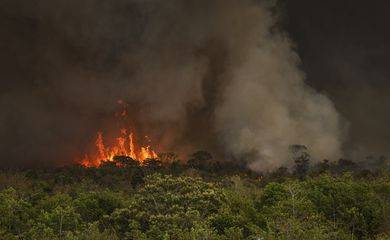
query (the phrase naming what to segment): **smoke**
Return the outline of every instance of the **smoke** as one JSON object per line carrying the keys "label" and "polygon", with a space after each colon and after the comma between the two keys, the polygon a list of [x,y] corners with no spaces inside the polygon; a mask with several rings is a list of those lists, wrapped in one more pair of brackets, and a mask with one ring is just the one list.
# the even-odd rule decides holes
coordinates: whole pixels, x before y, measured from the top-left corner
{"label": "smoke", "polygon": [[237,30],[241,30],[240,34],[234,34],[229,38],[232,56],[231,65],[228,72],[230,80],[223,90],[221,101],[216,110],[216,127],[222,136],[228,150],[235,156],[239,158],[252,152],[255,156],[250,166],[257,170],[268,169],[288,163],[288,146],[294,144],[306,145],[316,161],[326,158],[334,159],[341,156],[342,133],[340,123],[340,119],[332,103],[327,97],[316,92],[304,83],[304,74],[299,70],[300,59],[293,50],[292,43],[284,33],[273,29],[275,20],[268,9],[260,6],[255,11],[251,5],[242,4],[234,10],[239,12],[237,19],[231,20],[238,23]]}
{"label": "smoke", "polygon": [[1,158],[4,164],[27,163],[56,164],[68,161],[85,149],[97,130],[114,127],[112,116],[117,109],[116,100],[122,99],[129,103],[134,124],[158,142],[161,151],[176,151],[185,154],[197,149],[206,149],[222,157],[248,161],[250,167],[256,170],[266,170],[288,163],[288,146],[292,144],[303,144],[309,148],[315,160],[339,157],[343,137],[340,119],[331,101],[305,84],[303,72],[299,69],[300,61],[288,36],[279,28],[276,4],[272,1],[232,0],[145,0],[123,0],[112,2],[96,0],[81,1],[71,0],[42,0],[26,5],[18,1],[6,1],[2,6],[1,20],[8,26],[4,34],[7,44],[0,47],[6,54],[1,63],[7,69],[1,77],[7,83],[1,93],[0,104],[3,113],[0,117]]}
{"label": "smoke", "polygon": [[338,0],[320,1],[303,0],[299,1],[286,1],[286,10],[288,14],[285,19],[286,28],[296,41],[307,77],[307,82],[317,90],[325,91],[335,104],[339,113],[348,120],[348,136],[344,144],[343,154],[355,161],[360,160],[366,161],[365,157],[371,155],[382,155],[389,156],[390,152],[389,143],[390,130],[387,126],[390,119],[388,112],[390,100],[390,88],[389,81],[390,73],[386,60],[390,55],[390,49],[388,45],[390,38],[390,32],[387,26],[389,19],[386,9],[390,6],[390,2],[374,2],[367,4],[363,1],[345,1],[341,4]]}

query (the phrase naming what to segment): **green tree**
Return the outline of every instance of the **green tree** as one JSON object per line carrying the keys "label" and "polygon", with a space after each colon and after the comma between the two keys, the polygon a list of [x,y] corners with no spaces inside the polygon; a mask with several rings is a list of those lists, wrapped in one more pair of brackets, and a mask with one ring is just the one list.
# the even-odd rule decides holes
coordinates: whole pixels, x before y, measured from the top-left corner
{"label": "green tree", "polygon": [[33,215],[32,205],[26,201],[18,197],[16,192],[13,188],[9,188],[4,190],[0,192],[0,231],[12,235],[19,236],[29,228],[29,221]]}
{"label": "green tree", "polygon": [[60,238],[64,237],[67,232],[76,231],[82,227],[82,223],[80,214],[75,210],[73,199],[69,195],[65,194],[57,194],[52,196],[48,196],[43,199],[37,204],[37,208],[40,212],[40,213],[36,220],[32,229],[35,231],[34,234],[42,233],[43,234],[54,234]]}
{"label": "green tree", "polygon": [[182,177],[175,177],[168,175],[151,175],[146,178],[144,185],[133,199],[128,207],[116,210],[105,222],[111,226],[122,236],[133,236],[141,232],[145,232],[147,236],[153,239],[162,239],[166,236],[176,236],[178,230],[183,231],[188,233],[195,223],[212,215],[217,213],[222,201],[223,195],[215,185],[208,183],[196,178]]}
{"label": "green tree", "polygon": [[85,222],[94,222],[99,220],[105,215],[110,215],[115,209],[124,207],[124,200],[120,194],[111,191],[105,190],[106,191],[92,192],[82,192],[75,201],[74,204],[77,211]]}
{"label": "green tree", "polygon": [[372,188],[368,183],[360,181],[354,180],[349,176],[345,176],[341,178],[336,178],[326,175],[324,175],[318,178],[308,180],[305,185],[309,199],[313,202],[318,211],[326,216],[328,220],[332,223],[333,228],[336,229],[340,226],[345,229],[348,229],[352,235],[360,238],[370,236],[377,230],[380,225],[381,218],[380,211],[380,202],[374,197],[375,195]]}

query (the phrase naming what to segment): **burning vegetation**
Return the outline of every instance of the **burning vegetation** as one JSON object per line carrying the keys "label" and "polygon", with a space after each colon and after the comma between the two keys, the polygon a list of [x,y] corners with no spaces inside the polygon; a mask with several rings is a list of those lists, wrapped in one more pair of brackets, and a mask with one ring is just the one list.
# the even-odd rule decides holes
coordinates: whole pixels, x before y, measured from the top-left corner
{"label": "burning vegetation", "polygon": [[[147,159],[156,158],[158,157],[155,151],[149,145],[145,146],[141,146],[137,144],[134,134],[126,129],[121,129],[120,134],[116,139],[116,143],[111,146],[106,146],[104,142],[104,137],[102,132],[98,132],[96,142],[96,152],[91,156],[86,154],[84,158],[80,164],[86,167],[96,167],[100,166],[103,162],[108,161],[113,162],[116,156],[122,156],[129,157],[140,162],[141,164]],[[150,143],[150,139],[146,136],[145,137]]]}
{"label": "burning vegetation", "polygon": [[[98,167],[104,162],[114,162],[114,157],[119,156],[128,157],[139,162],[141,164],[147,159],[154,159],[159,158],[157,154],[153,149],[151,145],[151,141],[149,137],[145,135],[143,143],[144,141],[148,144],[142,144],[138,141],[134,132],[130,131],[126,128],[121,128],[118,136],[111,140],[112,144],[108,145],[106,140],[102,131],[98,132],[95,142],[95,147],[93,152],[85,155],[81,162],[81,165],[87,167]],[[121,110],[115,113],[115,117],[126,120],[128,115],[127,104],[122,100],[118,100],[117,104],[121,106]]]}

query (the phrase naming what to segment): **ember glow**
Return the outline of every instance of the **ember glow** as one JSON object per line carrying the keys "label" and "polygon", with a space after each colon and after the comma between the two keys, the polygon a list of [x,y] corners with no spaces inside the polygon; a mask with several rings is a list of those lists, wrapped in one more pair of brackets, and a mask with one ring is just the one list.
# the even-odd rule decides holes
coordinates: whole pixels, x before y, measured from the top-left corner
{"label": "ember glow", "polygon": [[[126,156],[138,161],[142,164],[146,159],[154,158],[158,157],[156,153],[150,145],[142,146],[138,145],[134,134],[126,129],[121,129],[118,137],[114,140],[114,144],[110,146],[105,145],[104,136],[102,132],[98,132],[95,144],[96,148],[96,152],[90,155],[86,154],[84,158],[81,162],[81,165],[88,167],[96,167],[100,166],[103,162],[108,161],[114,161],[114,156]],[[145,138],[148,142],[151,142],[149,138],[146,135]]]}

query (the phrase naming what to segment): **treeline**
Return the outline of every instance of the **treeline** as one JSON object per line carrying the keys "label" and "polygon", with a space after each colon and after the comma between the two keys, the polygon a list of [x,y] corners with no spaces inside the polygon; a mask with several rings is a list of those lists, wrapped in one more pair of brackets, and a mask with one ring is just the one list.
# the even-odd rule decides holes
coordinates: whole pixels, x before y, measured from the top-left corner
{"label": "treeline", "polygon": [[310,156],[304,146],[292,146],[292,164],[289,168],[281,167],[271,172],[257,173],[247,169],[246,164],[231,162],[218,162],[208,153],[203,151],[193,154],[188,161],[182,162],[172,153],[162,154],[159,159],[149,159],[142,165],[130,158],[121,156],[116,157],[113,162],[106,162],[98,168],[87,168],[77,165],[54,169],[4,170],[0,171],[0,240],[24,239],[29,240],[52,239],[57,240],[156,239],[189,240],[208,239],[212,240],[269,239],[368,239],[379,240],[390,239],[390,170],[384,158],[378,158],[377,168],[342,159],[336,162],[324,161],[317,164],[310,163]]}

